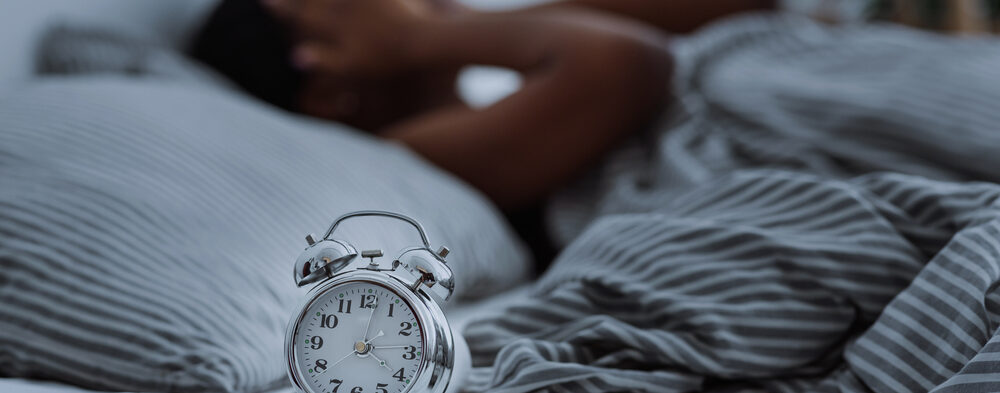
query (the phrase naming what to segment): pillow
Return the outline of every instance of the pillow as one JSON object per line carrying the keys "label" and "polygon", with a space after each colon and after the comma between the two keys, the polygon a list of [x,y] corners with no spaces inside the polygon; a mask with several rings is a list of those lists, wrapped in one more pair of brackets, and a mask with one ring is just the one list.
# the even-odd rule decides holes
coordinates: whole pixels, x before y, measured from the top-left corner
{"label": "pillow", "polygon": [[[418,158],[408,150],[344,128],[294,117],[219,89],[171,83],[157,78],[102,77],[44,78],[0,100],[0,300],[0,370],[1,376],[54,379],[94,389],[149,391],[258,391],[287,385],[282,354],[284,326],[306,292],[292,282],[292,263],[305,244],[303,237],[308,232],[322,234],[335,216],[358,209],[385,209],[410,215],[424,223],[434,247],[445,243],[454,250],[449,258],[456,277],[460,298],[497,292],[523,279],[531,268],[525,251],[492,205],[474,190]],[[382,248],[390,258],[402,247],[420,242],[413,229],[390,220],[348,220],[336,236],[353,242],[359,249]]]}

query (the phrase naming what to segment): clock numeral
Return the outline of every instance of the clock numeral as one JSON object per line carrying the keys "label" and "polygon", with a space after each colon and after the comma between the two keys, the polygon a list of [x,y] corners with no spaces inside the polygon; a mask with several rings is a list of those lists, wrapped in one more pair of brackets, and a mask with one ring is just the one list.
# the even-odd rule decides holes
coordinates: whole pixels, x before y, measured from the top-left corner
{"label": "clock numeral", "polygon": [[[339,301],[339,305],[338,312],[350,314],[351,312],[352,302],[353,301],[349,300],[340,299]],[[345,309],[345,304],[346,306],[346,312]]]}
{"label": "clock numeral", "polygon": [[317,371],[318,372],[325,371],[327,368],[327,361],[323,359],[317,359],[315,363],[315,367],[314,367]]}
{"label": "clock numeral", "polygon": [[395,304],[390,303],[389,306],[388,317],[393,317],[394,305]]}
{"label": "clock numeral", "polygon": [[352,388],[351,393],[362,393],[363,389],[363,388],[359,386],[355,386],[357,387]]}
{"label": "clock numeral", "polygon": [[388,393],[388,390],[386,389],[388,386],[388,384],[382,383],[377,383],[376,392],[377,393]]}
{"label": "clock numeral", "polygon": [[402,358],[406,360],[411,360],[416,358],[416,354],[415,353],[416,347],[414,346],[408,346],[404,349],[407,351],[403,353]]}
{"label": "clock numeral", "polygon": [[331,379],[329,383],[335,385],[332,390],[332,393],[338,393],[338,390],[343,381],[339,379]]}
{"label": "clock numeral", "polygon": [[400,368],[397,372],[393,374],[393,377],[397,379],[398,381],[403,382],[405,378],[404,375],[404,368]]}
{"label": "clock numeral", "polygon": [[332,314],[321,314],[321,321],[320,327],[325,328],[334,328],[338,325],[339,321],[337,316]]}
{"label": "clock numeral", "polygon": [[370,308],[368,307],[375,308],[376,306],[376,300],[377,300],[375,295],[361,295],[361,300],[360,304],[361,304],[360,308]]}
{"label": "clock numeral", "polygon": [[403,322],[399,324],[402,329],[401,329],[398,334],[401,335],[405,336],[409,336],[413,333],[411,331],[412,327],[412,323],[408,322]]}
{"label": "clock numeral", "polygon": [[315,350],[316,349],[320,349],[323,345],[323,341],[322,337],[318,336],[314,336],[310,338],[311,348]]}

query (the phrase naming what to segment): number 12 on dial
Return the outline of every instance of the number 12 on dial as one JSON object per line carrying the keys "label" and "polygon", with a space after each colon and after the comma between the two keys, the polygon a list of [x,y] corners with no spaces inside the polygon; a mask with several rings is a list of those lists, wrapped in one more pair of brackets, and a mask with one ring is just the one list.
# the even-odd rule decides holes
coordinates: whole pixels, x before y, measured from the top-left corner
{"label": "number 12 on dial", "polygon": [[423,334],[414,311],[401,296],[388,288],[374,283],[350,282],[332,288],[310,305],[296,331],[296,360],[305,370],[304,379],[314,392],[335,393],[402,393],[407,391],[420,368],[423,355]]}

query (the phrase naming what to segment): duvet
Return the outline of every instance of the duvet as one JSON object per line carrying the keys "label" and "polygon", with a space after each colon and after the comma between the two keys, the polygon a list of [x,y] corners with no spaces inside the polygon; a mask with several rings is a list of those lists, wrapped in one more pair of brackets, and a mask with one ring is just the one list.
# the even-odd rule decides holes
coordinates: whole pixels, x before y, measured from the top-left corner
{"label": "duvet", "polygon": [[755,15],[721,22],[677,43],[676,105],[664,122],[613,154],[598,170],[557,196],[549,208],[553,230],[567,247],[533,289],[533,296],[512,305],[500,316],[474,322],[465,330],[475,364],[469,391],[644,392],[720,391],[983,392],[1000,390],[1000,201],[1000,72],[1000,41],[982,38],[950,38],[889,26],[826,27],[793,17]]}

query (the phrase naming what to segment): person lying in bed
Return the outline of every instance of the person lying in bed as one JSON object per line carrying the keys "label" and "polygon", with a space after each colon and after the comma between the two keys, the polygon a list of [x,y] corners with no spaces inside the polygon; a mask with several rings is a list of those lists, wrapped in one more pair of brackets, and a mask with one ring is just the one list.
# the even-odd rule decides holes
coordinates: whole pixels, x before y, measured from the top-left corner
{"label": "person lying in bed", "polygon": [[[716,18],[741,11],[771,7],[774,0],[671,0],[572,0],[507,12],[476,12],[448,0],[266,0],[261,4],[244,0],[233,0],[223,2],[198,38],[193,54],[263,99],[293,111],[341,122],[405,144],[432,162],[474,185],[504,209],[516,209],[535,204],[590,164],[622,138],[647,123],[659,112],[668,96],[672,62],[667,46],[668,34],[688,32]],[[506,67],[523,74],[522,89],[487,108],[473,109],[462,102],[456,94],[455,81],[459,68],[472,64]]]}

